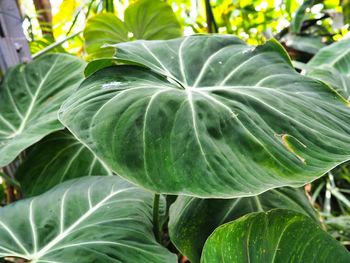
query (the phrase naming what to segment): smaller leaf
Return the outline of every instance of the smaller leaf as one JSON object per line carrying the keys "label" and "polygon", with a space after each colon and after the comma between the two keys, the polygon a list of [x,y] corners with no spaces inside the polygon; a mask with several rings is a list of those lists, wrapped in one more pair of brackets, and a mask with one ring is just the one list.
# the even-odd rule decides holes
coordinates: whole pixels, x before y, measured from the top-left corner
{"label": "smaller leaf", "polygon": [[326,263],[331,262],[344,263],[350,262],[350,255],[348,251],[309,218],[302,214],[287,210],[281,209],[276,209],[268,212],[252,213],[232,222],[226,224],[216,229],[206,242],[204,248],[201,261],[203,263],[221,263],[244,262],[259,263],[266,262],[283,263],[287,262],[300,263],[311,262]]}
{"label": "smaller leaf", "polygon": [[6,75],[0,87],[0,167],[5,166],[16,158],[19,153],[52,132],[63,129],[63,125],[57,120],[57,112],[62,103],[79,85],[84,78],[83,71],[85,64],[82,60],[70,55],[62,54],[49,54],[39,58],[28,64],[21,64],[9,70]]}
{"label": "smaller leaf", "polygon": [[293,49],[311,54],[314,54],[318,52],[321,48],[325,47],[325,45],[322,41],[322,38],[317,36],[300,36],[292,34],[288,34],[282,38],[281,41],[285,42],[286,46]]}
{"label": "smaller leaf", "polygon": [[100,59],[96,59],[90,62],[89,62],[84,71],[85,77],[87,77],[91,75],[97,71],[106,67],[116,65],[116,60],[113,58],[102,58]]}
{"label": "smaller leaf", "polygon": [[111,175],[112,173],[105,164],[100,161],[94,154],[67,131],[59,131],[46,137],[34,146],[28,151],[23,163],[19,166],[16,177],[21,184],[23,190],[26,196],[31,196],[41,194],[45,192],[60,183],[67,180],[85,176],[96,175]]}
{"label": "smaller leaf", "polygon": [[123,22],[118,18],[114,15],[110,13],[103,13],[95,16],[89,19],[86,24],[84,31],[85,44],[87,53],[89,54],[89,58],[94,58],[112,57],[115,51],[115,49],[111,47],[104,47],[105,45],[110,44],[128,41],[128,32]]}
{"label": "smaller leaf", "polygon": [[311,59],[307,65],[306,75],[320,80],[326,83],[338,91],[341,95],[347,99],[350,97],[350,43],[350,39],[344,39],[328,46],[323,48]]}
{"label": "smaller leaf", "polygon": [[[64,183],[44,194],[33,198],[22,200],[0,209],[0,258],[23,259],[33,263],[69,263],[73,262],[86,263],[96,262],[111,263],[121,262],[126,263],[175,263],[177,257],[156,242],[153,234],[152,213],[153,194],[131,184],[116,176],[104,177],[86,177]],[[165,200],[161,198],[161,214],[164,214]]]}
{"label": "smaller leaf", "polygon": [[166,3],[162,1],[156,0],[142,0],[131,5],[126,9],[125,14],[125,24],[129,31],[133,33],[134,39],[157,40],[162,39],[171,39],[179,37],[182,35],[181,27],[174,14],[170,6]]}
{"label": "smaller leaf", "polygon": [[230,199],[202,199],[184,196],[180,196],[171,207],[170,212],[169,231],[171,239],[175,246],[194,263],[199,262],[201,253],[205,242],[211,233],[219,226],[230,221],[252,212],[268,211],[275,208],[283,208],[288,209],[305,214],[314,220],[318,221],[316,214],[304,193],[301,189],[287,188],[272,189],[258,196],[251,197]]}
{"label": "smaller leaf", "polygon": [[160,39],[170,39],[180,37],[182,33],[181,27],[174,14],[170,6],[165,2],[158,0],[142,0],[130,5],[125,11],[124,18],[124,22],[114,15],[110,13],[99,14],[88,20],[84,32],[85,43],[87,53],[89,54],[88,59],[95,58],[101,58],[112,57],[115,51],[114,48],[106,46],[108,44],[115,44],[132,40],[139,39],[155,40]]}
{"label": "smaller leaf", "polygon": [[307,8],[312,6],[314,0],[304,0],[303,4],[298,8],[291,22],[291,31],[294,33],[300,33],[302,25],[305,19],[305,15],[306,11]]}

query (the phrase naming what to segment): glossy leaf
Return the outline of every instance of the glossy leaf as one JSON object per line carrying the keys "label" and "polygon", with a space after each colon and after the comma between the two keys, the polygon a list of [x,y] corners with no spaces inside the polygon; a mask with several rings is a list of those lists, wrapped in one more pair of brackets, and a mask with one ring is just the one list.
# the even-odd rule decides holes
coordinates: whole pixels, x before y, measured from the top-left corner
{"label": "glossy leaf", "polygon": [[286,53],[276,41],[272,40],[261,46],[254,48],[231,36],[212,35],[208,36],[194,36],[168,41],[140,41],[117,44],[117,58],[125,63],[138,64],[143,66],[117,66],[101,70],[92,75],[81,85],[80,89],[62,105],[60,119],[76,137],[86,144],[115,172],[132,181],[156,192],[209,197],[239,197],[253,195],[281,186],[300,186],[321,176],[338,164],[350,159],[350,109],[344,99],[323,83],[300,75],[294,70]]}
{"label": "glossy leaf", "polygon": [[9,70],[4,79],[0,88],[0,167],[4,166],[13,160],[20,152],[50,133],[57,130],[63,129],[62,125],[57,119],[57,112],[61,104],[77,87],[81,82],[83,78],[84,63],[79,59],[69,55],[61,54],[49,54],[38,59],[26,65],[23,64]]}
{"label": "glossy leaf", "polygon": [[180,251],[189,258],[192,263],[200,262],[201,253],[205,242],[209,236],[218,226],[238,218],[246,214],[253,212],[268,211],[275,208],[283,208],[288,209],[305,214],[316,221],[318,220],[315,212],[307,198],[301,189],[283,188],[279,188],[264,193],[258,196],[233,199],[204,199],[182,196],[178,197],[175,203],[171,206],[170,211],[169,231],[171,240]]}
{"label": "glossy leaf", "polygon": [[144,262],[155,263],[176,262],[176,256],[169,252],[155,241],[152,228],[152,207],[153,197],[152,193],[145,191],[126,182],[116,176],[109,177],[89,177],[67,182],[56,187],[50,191],[37,197],[20,201],[0,209],[0,258],[22,258],[34,263],[70,262],[74,261],[83,263],[94,262],[123,262],[127,263]]}
{"label": "glossy leaf", "polygon": [[218,228],[209,238],[205,244],[201,261],[203,263],[218,263],[249,262],[253,263],[270,262],[281,263],[290,262],[297,263],[312,262],[325,263],[332,262],[345,263],[350,261],[350,255],[348,251],[310,219],[304,215],[292,211],[277,209],[267,212],[255,213],[249,214],[235,221],[226,224]]}
{"label": "glossy leaf", "polygon": [[78,141],[69,133],[65,131],[59,131],[46,137],[31,148],[27,152],[23,162],[19,167],[16,176],[21,185],[25,196],[31,196],[41,194],[45,192],[60,183],[67,180],[85,176],[96,175],[111,175],[112,173],[105,164],[104,164],[87,148]]}
{"label": "glossy leaf", "polygon": [[84,37],[86,41],[86,49],[89,55],[88,59],[95,58],[111,57],[114,53],[114,48],[106,47],[107,44],[114,44],[131,40],[140,39],[146,39],[150,40],[161,39],[169,39],[179,37],[182,35],[181,27],[172,11],[171,7],[165,2],[158,0],[142,0],[130,5],[125,11],[124,18],[124,22],[114,15],[110,13],[99,14],[89,19],[84,31]]}

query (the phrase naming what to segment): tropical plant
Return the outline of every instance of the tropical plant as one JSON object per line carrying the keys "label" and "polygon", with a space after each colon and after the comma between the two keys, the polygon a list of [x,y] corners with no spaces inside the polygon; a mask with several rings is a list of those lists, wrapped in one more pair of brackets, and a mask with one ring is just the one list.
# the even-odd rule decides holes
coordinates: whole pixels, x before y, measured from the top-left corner
{"label": "tropical plant", "polygon": [[[63,263],[82,262],[171,263],[188,261],[192,263],[275,262],[350,262],[350,255],[345,246],[350,238],[348,220],[350,215],[349,186],[350,135],[349,80],[349,40],[343,40],[316,50],[316,55],[306,64],[292,60],[283,45],[273,38],[260,45],[253,46],[233,35],[217,34],[198,34],[182,37],[182,27],[168,4],[154,0],[137,1],[126,8],[123,21],[115,15],[115,1],[106,0],[88,5],[88,19],[84,32],[87,64],[80,58],[67,54],[44,54],[50,51],[61,52],[60,43],[40,51],[32,62],[12,68],[6,74],[0,87],[0,201],[0,262]],[[306,0],[301,7],[284,7],[297,12],[285,36],[304,37],[302,31],[308,16],[307,7],[315,3]],[[210,11],[210,1],[205,1],[208,16],[215,20],[220,5],[230,5],[225,1],[217,1]],[[248,1],[238,12],[246,12],[256,6]],[[222,23],[206,25],[213,31]],[[72,28],[75,22],[62,21]],[[225,19],[227,27],[233,20]]]}

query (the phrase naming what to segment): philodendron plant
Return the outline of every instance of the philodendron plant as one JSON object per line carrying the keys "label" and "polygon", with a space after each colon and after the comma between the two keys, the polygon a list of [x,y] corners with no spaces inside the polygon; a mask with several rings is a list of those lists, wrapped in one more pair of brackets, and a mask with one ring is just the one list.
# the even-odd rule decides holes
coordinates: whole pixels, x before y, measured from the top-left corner
{"label": "philodendron plant", "polygon": [[[326,233],[318,215],[300,187],[320,177],[338,165],[350,159],[350,109],[347,99],[332,86],[320,80],[299,74],[293,67],[287,53],[277,41],[271,40],[260,46],[252,47],[235,37],[224,35],[195,35],[171,40],[142,40],[116,44],[114,59],[118,65],[101,69],[82,80],[83,62],[68,55],[49,55],[15,69],[7,75],[0,90],[0,163],[3,167],[20,155],[19,166],[14,172],[25,198],[0,209],[0,256],[5,262],[66,263],[82,262],[176,263],[179,255],[186,256],[192,263],[273,262],[350,262],[350,254],[339,242]],[[44,76],[36,75],[32,68],[46,68]],[[169,238],[176,248],[169,246]],[[57,66],[48,71],[48,65]]]}

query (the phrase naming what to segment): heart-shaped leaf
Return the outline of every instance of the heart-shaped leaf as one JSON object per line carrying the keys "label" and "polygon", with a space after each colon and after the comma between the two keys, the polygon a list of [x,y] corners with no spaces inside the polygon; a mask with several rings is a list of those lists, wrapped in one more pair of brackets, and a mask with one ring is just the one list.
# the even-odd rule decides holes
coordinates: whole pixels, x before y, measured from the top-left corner
{"label": "heart-shaped leaf", "polygon": [[[108,263],[123,262],[129,263],[142,262],[156,263],[175,262],[177,257],[169,252],[155,241],[152,228],[152,207],[153,197],[152,193],[143,190],[124,181],[116,176],[88,177],[69,181],[58,186],[46,193],[37,197],[20,201],[0,209],[0,258],[21,258],[33,263],[100,262]],[[162,207],[165,208],[164,199],[162,199]]]}
{"label": "heart-shaped leaf", "polygon": [[87,148],[83,145],[72,135],[68,132],[64,131],[59,131],[46,137],[31,148],[27,152],[24,160],[19,167],[16,176],[22,187],[22,192],[27,196],[31,196],[41,194],[45,192],[60,183],[67,180],[90,175],[111,175],[112,173],[107,166],[103,163]]}
{"label": "heart-shaped leaf", "polygon": [[279,43],[273,40],[254,48],[231,36],[219,35],[193,36],[169,41],[140,41],[117,44],[117,58],[125,63],[139,64],[143,66],[117,66],[104,69],[93,74],[81,85],[80,89],[63,104],[59,119],[99,157],[119,175],[156,192],[209,197],[239,197],[253,195],[281,186],[300,186],[321,176],[335,166],[350,159],[350,109],[344,99],[327,85],[296,73],[287,55]]}
{"label": "heart-shaped leaf", "polygon": [[85,45],[90,58],[95,58],[112,57],[115,51],[115,49],[111,47],[103,47],[107,44],[114,44],[131,40],[140,39],[154,40],[159,39],[170,39],[182,36],[181,27],[170,7],[167,3],[159,0],[141,0],[130,5],[125,11],[124,18],[124,22],[114,15],[110,13],[99,14],[88,20],[84,31]]}
{"label": "heart-shaped leaf", "polygon": [[84,78],[83,72],[85,63],[81,60],[75,57],[64,54],[49,54],[38,59],[26,65],[23,64],[11,69],[7,72],[0,88],[0,167],[4,166],[16,158],[19,153],[31,145],[50,133],[57,130],[63,129],[62,125],[57,119],[57,112],[61,104],[78,86]]}
{"label": "heart-shaped leaf", "polygon": [[206,242],[203,251],[201,263],[221,263],[244,262],[258,263],[267,262],[283,263],[287,262],[300,263],[311,262],[326,263],[330,262],[345,263],[350,261],[350,255],[348,251],[310,219],[304,215],[291,211],[281,209],[278,209],[267,212],[255,213],[249,214],[235,221],[226,224],[216,229]]}
{"label": "heart-shaped leaf", "polygon": [[204,244],[207,239],[210,235],[218,226],[238,218],[246,214],[253,212],[268,211],[275,208],[281,208],[290,209],[304,214],[317,221],[318,221],[314,210],[302,190],[289,188],[278,188],[254,197],[250,197],[233,199],[204,199],[182,196],[178,197],[174,204],[170,207],[170,212],[169,231],[171,240],[180,251],[189,258],[192,263],[200,262],[200,258]]}

